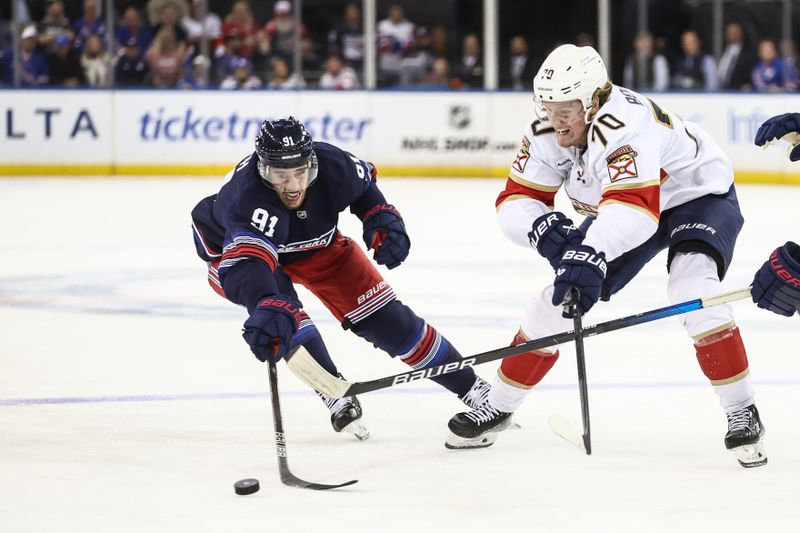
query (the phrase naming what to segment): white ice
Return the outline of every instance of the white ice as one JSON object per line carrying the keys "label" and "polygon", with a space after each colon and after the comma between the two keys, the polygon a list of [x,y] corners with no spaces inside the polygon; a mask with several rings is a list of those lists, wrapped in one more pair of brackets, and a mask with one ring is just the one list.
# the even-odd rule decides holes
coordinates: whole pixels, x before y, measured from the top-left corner
{"label": "white ice", "polygon": [[[213,193],[220,182],[207,179],[105,180],[10,180],[0,180],[0,532],[216,532],[240,530],[298,532],[453,531],[639,532],[796,531],[800,516],[800,363],[797,345],[800,322],[759,310],[747,300],[733,304],[749,353],[759,410],[767,430],[768,466],[743,470],[722,444],[726,419],[696,362],[691,343],[674,317],[586,340],[594,455],[586,456],[548,431],[547,416],[555,412],[580,425],[574,350],[563,346],[561,360],[517,413],[522,430],[504,432],[491,449],[456,452],[445,450],[446,422],[463,404],[428,382],[401,386],[361,397],[372,438],[364,443],[331,431],[326,408],[281,364],[280,377],[290,465],[297,476],[322,483],[358,479],[356,486],[328,493],[285,488],[278,480],[266,371],[239,337],[244,312],[211,292],[205,280],[205,265],[194,256],[188,213],[201,196]],[[404,301],[446,335],[466,355],[508,345],[529,296],[552,276],[541,257],[506,241],[497,229],[493,205],[501,180],[383,180],[382,189],[405,215],[412,240],[411,256],[401,268],[383,272]],[[740,186],[738,190],[746,221],[725,288],[745,287],[770,251],[787,240],[800,240],[796,217],[800,188]],[[311,295],[300,291],[342,372],[351,380],[364,380],[404,371],[405,367],[343,330]],[[590,324],[665,305],[665,254],[661,254],[621,293],[586,316]],[[233,482],[249,476],[260,479],[261,491],[246,497],[234,495]],[[344,213],[341,228],[360,242],[357,220]],[[479,374],[491,380],[497,364],[478,366]]]}

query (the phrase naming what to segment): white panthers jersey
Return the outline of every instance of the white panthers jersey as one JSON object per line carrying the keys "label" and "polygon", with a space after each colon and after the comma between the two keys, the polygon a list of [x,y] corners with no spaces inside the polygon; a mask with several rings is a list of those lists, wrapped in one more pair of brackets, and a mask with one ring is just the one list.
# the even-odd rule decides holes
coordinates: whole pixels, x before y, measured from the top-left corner
{"label": "white panthers jersey", "polygon": [[641,95],[625,88],[614,86],[609,99],[599,110],[589,126],[587,148],[560,148],[553,129],[547,122],[535,121],[526,129],[520,150],[511,167],[506,187],[496,202],[503,231],[514,241],[529,247],[527,236],[533,220],[545,212],[545,207],[552,209],[555,192],[563,186],[575,209],[581,214],[597,218],[588,231],[584,243],[606,254],[608,261],[645,242],[656,230],[661,212],[708,194],[724,194],[733,184],[733,171],[727,156],[711,137],[697,125],[683,120]]}

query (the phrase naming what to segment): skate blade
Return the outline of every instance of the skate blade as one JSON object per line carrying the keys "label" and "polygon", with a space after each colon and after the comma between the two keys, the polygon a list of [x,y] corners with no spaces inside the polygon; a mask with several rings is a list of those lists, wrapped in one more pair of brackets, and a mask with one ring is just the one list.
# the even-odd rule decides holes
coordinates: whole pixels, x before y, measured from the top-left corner
{"label": "skate blade", "polygon": [[735,455],[740,465],[745,468],[752,468],[766,465],[768,461],[763,444],[763,438],[753,444],[740,446],[731,450]]}
{"label": "skate blade", "polygon": [[341,431],[348,433],[354,436],[361,441],[367,440],[370,436],[369,432],[365,425],[361,422],[361,418],[353,421],[342,429]]}
{"label": "skate blade", "polygon": [[463,449],[474,449],[490,447],[497,439],[497,433],[495,432],[488,433],[479,437],[470,439],[459,437],[451,432],[448,436],[445,442],[445,447],[452,450]]}

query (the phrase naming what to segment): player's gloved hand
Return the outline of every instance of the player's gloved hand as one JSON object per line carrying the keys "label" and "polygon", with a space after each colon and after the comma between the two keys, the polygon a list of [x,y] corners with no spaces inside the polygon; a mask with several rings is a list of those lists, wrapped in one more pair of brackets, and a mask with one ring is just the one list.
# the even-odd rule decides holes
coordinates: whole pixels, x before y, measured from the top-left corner
{"label": "player's gloved hand", "polygon": [[260,361],[265,362],[269,358],[273,358],[276,362],[284,357],[294,334],[299,327],[301,316],[300,306],[297,301],[285,295],[275,294],[259,301],[244,324],[243,333],[243,338],[249,345],[253,353]]}
{"label": "player's gloved hand", "polygon": [[[569,292],[573,287],[578,289],[580,293],[580,299],[577,306],[582,314],[586,313],[600,299],[603,284],[607,271],[607,267],[604,253],[595,251],[591,246],[579,245],[566,249],[557,267],[552,300],[553,305],[560,306]],[[566,318],[573,318],[571,308],[566,308],[561,314]]]}
{"label": "player's gloved hand", "polygon": [[535,247],[540,254],[548,260],[553,268],[557,268],[565,249],[579,245],[584,237],[571,220],[562,213],[556,211],[539,216],[532,224],[532,231],[527,234],[531,245]]}
{"label": "player's gloved hand", "polygon": [[[788,133],[795,132],[800,134],[800,113],[788,113],[772,117],[766,121],[759,127],[754,141],[756,145],[761,146],[774,139],[779,139]],[[800,160],[800,143],[790,151],[790,161],[796,161]]]}
{"label": "player's gloved hand", "polygon": [[372,208],[363,218],[363,237],[367,248],[375,250],[373,257],[378,264],[387,266],[387,268],[392,269],[400,265],[408,256],[410,248],[410,239],[406,231],[402,217],[395,207],[389,204],[382,204]]}
{"label": "player's gloved hand", "polygon": [[753,301],[761,308],[767,309],[783,316],[792,316],[800,307],[800,245],[790,241],[773,251],[769,258],[755,274],[751,294]]}

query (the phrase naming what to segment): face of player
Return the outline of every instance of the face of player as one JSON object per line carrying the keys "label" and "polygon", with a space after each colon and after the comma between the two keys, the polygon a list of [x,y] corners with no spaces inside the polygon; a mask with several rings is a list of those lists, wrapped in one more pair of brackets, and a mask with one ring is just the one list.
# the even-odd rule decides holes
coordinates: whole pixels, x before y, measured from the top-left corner
{"label": "face of player", "polygon": [[287,169],[269,167],[268,179],[278,195],[282,203],[289,209],[295,209],[301,206],[305,198],[307,188],[309,184],[309,168],[306,166]]}
{"label": "face of player", "polygon": [[551,125],[555,130],[559,145],[563,147],[578,146],[585,146],[587,142],[588,125],[585,121],[585,113],[582,104],[577,100],[567,102],[547,103],[541,105]]}

